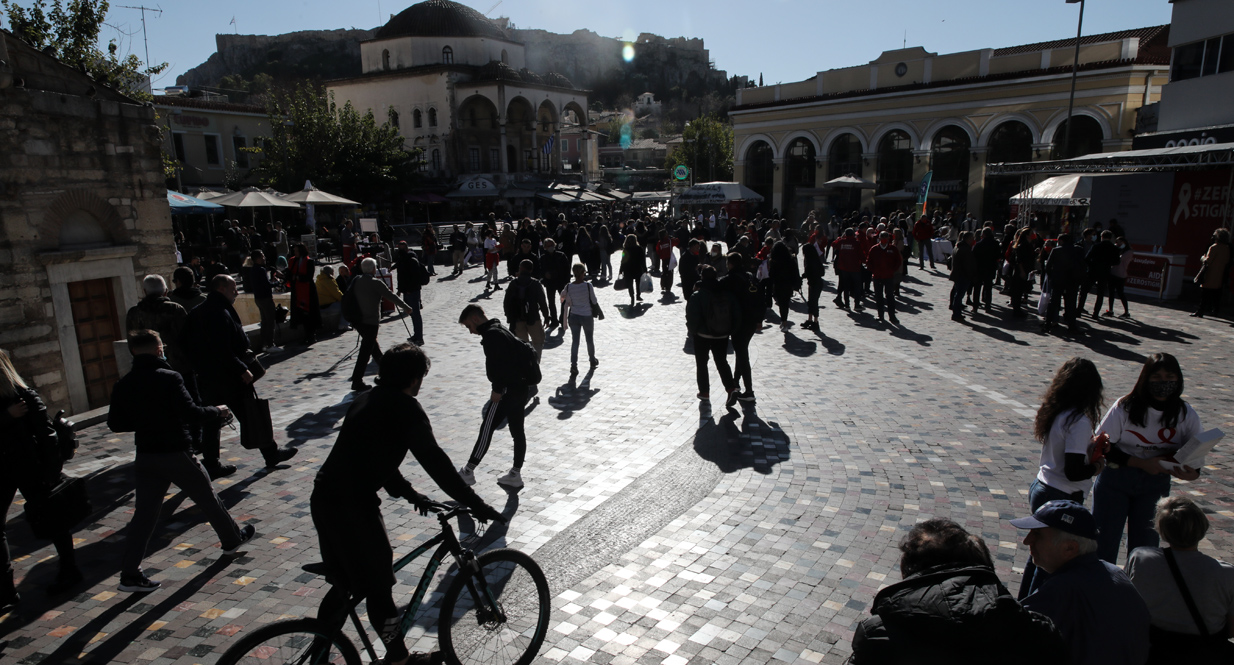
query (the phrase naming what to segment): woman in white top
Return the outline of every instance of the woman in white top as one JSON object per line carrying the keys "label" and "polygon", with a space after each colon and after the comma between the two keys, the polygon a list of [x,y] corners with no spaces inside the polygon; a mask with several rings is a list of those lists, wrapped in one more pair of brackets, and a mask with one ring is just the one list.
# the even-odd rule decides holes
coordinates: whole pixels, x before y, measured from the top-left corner
{"label": "woman in white top", "polygon": [[600,318],[604,317],[599,311],[593,286],[585,281],[586,269],[584,265],[577,263],[572,268],[574,279],[562,291],[562,310],[572,334],[571,363],[571,376],[576,375],[578,371],[577,364],[581,329],[585,335],[591,368],[598,366],[594,345],[594,323],[593,312]]}
{"label": "woman in white top", "polygon": [[1171,476],[1190,481],[1199,476],[1199,470],[1169,464],[1170,458],[1183,444],[1202,431],[1199,418],[1193,408],[1182,399],[1183,375],[1177,360],[1171,354],[1160,353],[1149,356],[1132,391],[1114,404],[1098,426],[1098,434],[1109,434],[1110,447],[1106,454],[1108,465],[1098,478],[1093,489],[1093,514],[1099,528],[1098,555],[1107,562],[1116,563],[1123,527],[1127,528],[1128,552],[1143,546],[1156,547],[1160,541],[1152,523],[1156,502],[1169,494]]}
{"label": "woman in white top", "polygon": [[[1198,545],[1209,529],[1209,520],[1197,504],[1186,496],[1170,496],[1157,503],[1155,527],[1169,548],[1141,547],[1130,554],[1125,570],[1147,605],[1151,616],[1149,665],[1169,663],[1234,663],[1234,645],[1227,640],[1234,632],[1234,566],[1199,552]],[[1171,566],[1176,566],[1196,611],[1192,614]]]}
{"label": "woman in white top", "polygon": [[[1082,504],[1093,483],[1092,479],[1101,469],[1101,462],[1092,463],[1089,454],[1094,425],[1103,407],[1103,383],[1096,366],[1088,359],[1076,357],[1067,361],[1059,368],[1045,393],[1035,418],[1034,436],[1042,445],[1038,474],[1030,487],[1029,498],[1032,513],[1051,500],[1072,500]],[[1026,564],[1019,594],[1021,600],[1044,581],[1045,575],[1030,559]]]}
{"label": "woman in white top", "polygon": [[484,257],[486,273],[485,274],[485,290],[500,290],[498,271],[498,267],[500,262],[499,243],[495,235],[489,228],[485,227],[483,231],[483,246],[485,253]]}

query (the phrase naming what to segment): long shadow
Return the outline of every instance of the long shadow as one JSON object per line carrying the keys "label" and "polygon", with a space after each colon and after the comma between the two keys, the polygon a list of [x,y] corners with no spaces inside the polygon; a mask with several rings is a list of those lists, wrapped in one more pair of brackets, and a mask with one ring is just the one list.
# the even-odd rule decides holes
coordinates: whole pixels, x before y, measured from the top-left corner
{"label": "long shadow", "polygon": [[714,464],[724,473],[732,473],[748,467],[763,475],[771,473],[775,465],[790,460],[790,439],[775,422],[763,421],[757,414],[755,405],[743,404],[741,412],[730,409],[716,423],[709,414],[704,414],[693,443],[696,453],[702,458]]}
{"label": "long shadow", "polygon": [[813,355],[817,351],[818,343],[803,339],[799,337],[791,332],[783,332],[784,338],[783,348],[792,355],[803,358]]}
{"label": "long shadow", "polygon": [[325,438],[333,432],[336,425],[343,419],[353,402],[352,394],[348,393],[341,402],[324,408],[318,411],[301,415],[286,426],[285,431],[288,436],[289,445],[297,447],[310,440]]}
{"label": "long shadow", "polygon": [[903,319],[901,319],[901,324],[893,327],[890,332],[891,336],[913,342],[921,346],[929,346],[933,339],[932,336],[915,332],[903,324]]}
{"label": "long shadow", "polygon": [[1200,339],[1196,336],[1179,330],[1147,324],[1131,319],[1120,319],[1104,316],[1091,324],[1094,325],[1102,325],[1108,328],[1112,328],[1137,337],[1153,340],[1183,344],[1190,344],[1189,340]]}
{"label": "long shadow", "polygon": [[550,406],[559,411],[558,420],[570,419],[575,411],[582,410],[600,390],[590,388],[590,382],[594,375],[596,368],[591,368],[584,376],[581,382],[577,382],[577,375],[571,375],[567,383],[558,387],[553,395],[545,399]]}
{"label": "long shadow", "polygon": [[822,329],[818,329],[813,332],[818,339],[820,344],[827,350],[828,354],[838,356],[843,355],[846,351],[846,345],[836,339],[827,336]]}
{"label": "long shadow", "polygon": [[631,319],[640,317],[653,306],[649,303],[639,301],[633,306],[626,304],[617,304],[616,308],[623,318]]}
{"label": "long shadow", "polygon": [[[1142,363],[1148,360],[1146,356],[1130,349],[1123,348],[1114,344],[1104,336],[1093,334],[1090,329],[1089,334],[1073,335],[1068,336],[1071,341],[1086,347],[1096,353],[1116,359],[1137,363]],[[1130,339],[1132,343],[1139,344],[1137,340],[1120,335],[1126,339]]]}
{"label": "long shadow", "polygon": [[1015,344],[1022,346],[1029,346],[1028,342],[1020,339],[994,326],[985,327],[977,324],[975,316],[965,320],[964,324],[976,332],[986,335],[997,341]]}
{"label": "long shadow", "polygon": [[662,294],[659,300],[660,304],[664,305],[668,305],[675,304],[681,300],[674,291],[669,291],[668,293]]}
{"label": "long shadow", "polygon": [[560,347],[564,344],[565,334],[565,326],[558,326],[555,330],[546,332],[544,346],[545,349],[551,349]]}
{"label": "long shadow", "polygon": [[349,362],[354,355],[358,352],[360,341],[360,336],[356,332],[355,344],[352,349],[339,358],[336,362],[326,369],[320,372],[315,372],[307,373],[293,380],[293,384],[299,384],[303,382],[317,379],[333,377],[340,367]]}

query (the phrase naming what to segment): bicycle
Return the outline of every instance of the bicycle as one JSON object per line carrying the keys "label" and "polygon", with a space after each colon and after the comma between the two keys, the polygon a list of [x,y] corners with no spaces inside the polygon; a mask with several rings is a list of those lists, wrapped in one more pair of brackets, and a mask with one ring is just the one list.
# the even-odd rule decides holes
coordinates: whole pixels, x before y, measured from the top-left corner
{"label": "bicycle", "polygon": [[[536,656],[546,637],[551,608],[547,579],[536,562],[525,553],[504,547],[477,555],[461,545],[449,521],[457,516],[471,514],[466,507],[432,503],[430,508],[440,522],[443,531],[392,564],[396,573],[415,559],[436,547],[399,622],[399,639],[404,639],[438,568],[448,553],[460,564],[442,599],[439,615],[440,652],[448,664],[495,663],[526,665]],[[298,665],[361,665],[360,655],[343,630],[349,616],[366,651],[374,663],[379,662],[373,643],[355,610],[361,600],[349,596],[346,613],[327,618],[299,618],[274,622],[255,630],[226,651],[218,661],[219,665],[272,665],[282,663]],[[333,586],[332,575],[323,562],[302,566],[304,571],[325,577]]]}

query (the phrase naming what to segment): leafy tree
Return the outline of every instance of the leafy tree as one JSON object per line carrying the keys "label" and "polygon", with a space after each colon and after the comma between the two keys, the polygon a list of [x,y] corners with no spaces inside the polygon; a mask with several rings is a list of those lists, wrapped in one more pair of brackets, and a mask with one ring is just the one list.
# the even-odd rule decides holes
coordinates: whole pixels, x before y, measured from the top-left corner
{"label": "leafy tree", "polygon": [[337,106],[333,97],[306,83],[290,93],[274,94],[267,106],[272,135],[260,150],[263,158],[256,170],[263,184],[286,192],[302,189],[305,180],[312,180],[316,187],[359,201],[370,201],[393,192],[406,191],[414,181],[415,173],[422,163],[420,149],[407,150],[397,127],[389,120],[379,125],[372,111],[361,114],[348,102],[341,107]]}
{"label": "leafy tree", "polygon": [[146,78],[162,72],[169,66],[166,62],[149,67],[132,54],[122,58],[117,56],[117,46],[114,40],[110,41],[105,54],[98,46],[99,34],[109,8],[108,0],[53,0],[49,9],[46,0],[31,0],[28,7],[24,7],[11,0],[0,0],[0,5],[7,16],[10,31],[37,49],[50,52],[53,57],[70,66],[83,68],[95,80],[139,99],[148,100],[151,96],[140,88]]}
{"label": "leafy tree", "polygon": [[682,143],[677,145],[667,156],[665,167],[670,173],[678,164],[684,164],[691,169],[695,182],[718,181],[731,181],[733,176],[733,131],[730,124],[717,115],[709,115],[691,121],[684,129]]}

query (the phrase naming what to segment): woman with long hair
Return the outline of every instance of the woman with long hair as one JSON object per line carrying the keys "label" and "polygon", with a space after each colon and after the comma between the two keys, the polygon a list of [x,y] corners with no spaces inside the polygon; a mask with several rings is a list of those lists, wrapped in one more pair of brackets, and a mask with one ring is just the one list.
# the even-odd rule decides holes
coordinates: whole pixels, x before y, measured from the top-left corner
{"label": "woman with long hair", "polygon": [[[1094,363],[1086,358],[1075,357],[1068,360],[1059,368],[1044,395],[1034,421],[1034,436],[1042,445],[1038,472],[1029,490],[1030,510],[1035,513],[1039,507],[1052,500],[1072,500],[1082,504],[1093,483],[1092,478],[1104,467],[1102,462],[1092,460],[1090,454],[1094,427],[1104,405],[1102,380]],[[1030,559],[1026,565],[1019,595],[1021,599],[1042,582],[1044,573]]]}
{"label": "woman with long hair", "polygon": [[[47,500],[51,491],[60,481],[62,465],[57,439],[46,409],[37,393],[26,384],[13,365],[6,351],[0,350],[0,432],[0,502],[6,515],[19,489],[28,505],[35,506]],[[50,594],[57,595],[69,590],[83,580],[76,563],[71,533],[67,529],[51,538],[59,559],[59,569],[56,579],[47,589]],[[0,530],[0,613],[20,601],[14,582],[14,573],[4,529]]]}
{"label": "woman with long hair", "polygon": [[1007,285],[1012,307],[1012,317],[1017,318],[1022,318],[1027,316],[1023,308],[1032,287],[1030,276],[1036,264],[1037,253],[1032,241],[1030,228],[1024,227],[1017,232],[1007,257],[1010,267],[1007,277]]}
{"label": "woman with long hair", "polygon": [[1183,373],[1176,358],[1166,352],[1151,355],[1144,365],[1133,389],[1111,407],[1097,428],[1098,435],[1109,435],[1110,446],[1106,454],[1108,466],[1099,476],[1093,488],[1093,514],[1099,528],[1098,555],[1108,563],[1116,563],[1124,527],[1127,531],[1127,552],[1142,546],[1156,547],[1160,541],[1152,523],[1156,502],[1169,494],[1171,476],[1190,481],[1199,477],[1199,470],[1172,463],[1171,456],[1202,430],[1198,414],[1182,397],[1184,386]]}
{"label": "woman with long hair", "polygon": [[1190,316],[1202,318],[1206,314],[1217,314],[1220,306],[1220,298],[1221,290],[1226,282],[1231,259],[1230,236],[1228,229],[1217,229],[1212,236],[1212,243],[1203,256],[1201,271],[1196,277],[1196,284],[1201,287],[1201,299],[1199,307]]}
{"label": "woman with long hair", "polygon": [[620,274],[627,280],[627,288],[630,298],[630,307],[634,306],[636,299],[642,302],[642,297],[638,282],[643,274],[647,272],[645,253],[636,235],[630,234],[625,237],[622,256],[620,263]]}

